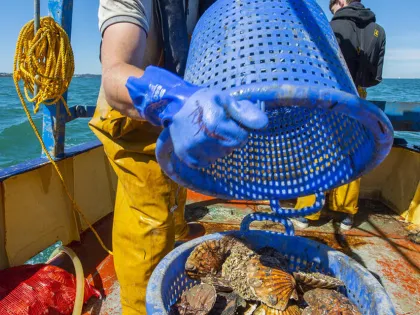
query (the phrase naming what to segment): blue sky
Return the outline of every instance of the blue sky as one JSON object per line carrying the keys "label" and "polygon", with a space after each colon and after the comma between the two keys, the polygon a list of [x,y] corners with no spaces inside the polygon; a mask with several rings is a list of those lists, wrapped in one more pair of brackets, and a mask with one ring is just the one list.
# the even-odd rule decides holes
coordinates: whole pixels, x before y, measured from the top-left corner
{"label": "blue sky", "polygon": [[[406,0],[397,8],[397,2],[389,0],[363,0],[364,4],[376,13],[378,22],[384,27],[387,34],[387,48],[384,72],[384,77],[391,78],[420,78],[420,25],[419,21],[420,1],[416,0]],[[76,63],[76,73],[100,73],[100,65],[98,57],[100,38],[97,22],[97,12],[99,0],[74,0],[72,42]],[[28,21],[33,18],[33,0],[12,0],[3,2],[0,14],[1,44],[0,55],[0,72],[12,72],[13,58],[16,40],[21,27]],[[329,20],[331,16],[328,10],[328,0],[317,0],[326,12]],[[41,15],[47,15],[47,0],[41,0]]]}

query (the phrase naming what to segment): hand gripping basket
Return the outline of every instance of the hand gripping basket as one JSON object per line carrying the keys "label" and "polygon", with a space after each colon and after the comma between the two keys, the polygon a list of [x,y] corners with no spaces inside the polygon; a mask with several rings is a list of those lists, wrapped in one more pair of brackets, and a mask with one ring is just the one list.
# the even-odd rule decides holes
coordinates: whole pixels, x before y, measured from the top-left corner
{"label": "hand gripping basket", "polygon": [[[323,192],[357,179],[381,163],[391,149],[393,141],[393,128],[385,114],[373,104],[359,97],[332,30],[322,10],[314,0],[218,0],[201,17],[193,33],[184,79],[194,84],[228,91],[238,99],[247,99],[263,104],[271,122],[265,130],[252,132],[246,145],[206,168],[194,170],[181,162],[173,152],[173,147],[168,130],[163,131],[158,141],[156,153],[160,165],[167,175],[185,187],[204,194],[226,199],[249,200],[272,200],[273,210],[278,212],[278,201],[313,194],[319,194],[318,203],[311,211],[315,213],[322,204]],[[294,211],[288,215],[303,215]]]}
{"label": "hand gripping basket", "polygon": [[[181,185],[204,194],[226,199],[251,200],[270,200],[273,214],[257,213],[248,215],[243,221],[239,234],[257,248],[269,245],[288,255],[292,263],[291,270],[309,267],[331,273],[345,282],[348,297],[366,314],[395,314],[392,304],[384,289],[369,272],[349,257],[317,242],[294,236],[293,226],[288,217],[307,215],[319,211],[324,202],[324,192],[359,178],[381,163],[392,147],[393,128],[386,116],[375,106],[359,97],[328,21],[315,0],[218,0],[201,17],[194,31],[184,78],[194,84],[225,90],[239,100],[248,99],[265,108],[271,122],[265,130],[252,132],[246,145],[206,168],[193,169],[182,163],[173,152],[173,146],[168,130],[164,130],[158,140],[156,156],[165,173]],[[164,314],[191,283],[184,274],[184,264],[189,254],[196,245],[205,240],[219,238],[221,234],[214,234],[187,243],[172,251],[158,266],[153,273],[147,289],[147,310],[149,314]],[[278,201],[311,194],[317,194],[314,206],[299,210],[282,209]],[[271,220],[285,225],[286,235],[261,231],[249,231],[249,223],[256,220]]]}

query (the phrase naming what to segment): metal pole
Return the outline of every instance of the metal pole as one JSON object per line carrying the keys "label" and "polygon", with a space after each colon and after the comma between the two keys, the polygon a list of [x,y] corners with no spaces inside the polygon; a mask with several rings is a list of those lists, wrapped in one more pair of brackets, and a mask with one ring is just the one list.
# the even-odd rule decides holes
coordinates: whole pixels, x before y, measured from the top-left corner
{"label": "metal pole", "polygon": [[[40,27],[40,0],[34,0],[34,34],[35,36]],[[34,86],[34,96],[38,94],[38,87],[36,83]],[[37,74],[35,77],[35,81],[38,77],[38,76]]]}
{"label": "metal pole", "polygon": [[[56,158],[60,158],[64,157],[65,137],[65,124],[68,119],[66,111],[62,102],[60,101],[54,106],[43,106],[43,140],[51,155]],[[48,0],[48,6],[49,14],[57,23],[61,25],[66,32],[70,40],[71,37],[72,16],[73,8],[73,0]],[[67,101],[67,92],[65,92],[62,97]]]}

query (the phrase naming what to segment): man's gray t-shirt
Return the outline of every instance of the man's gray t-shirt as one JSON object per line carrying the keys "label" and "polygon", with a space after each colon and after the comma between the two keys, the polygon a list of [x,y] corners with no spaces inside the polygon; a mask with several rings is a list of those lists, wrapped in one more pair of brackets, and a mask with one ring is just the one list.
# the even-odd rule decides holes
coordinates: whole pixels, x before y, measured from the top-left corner
{"label": "man's gray t-shirt", "polygon": [[[162,46],[162,42],[161,33],[157,21],[158,21],[155,1],[151,0],[100,0],[99,11],[98,9],[99,28],[102,35],[108,26],[117,23],[133,23],[143,28],[147,35],[147,40],[143,66],[146,66],[152,64],[156,65],[161,58]],[[188,7],[185,11],[187,12],[186,16],[187,20],[187,28],[190,35],[197,21],[198,7],[199,0],[188,0]]]}

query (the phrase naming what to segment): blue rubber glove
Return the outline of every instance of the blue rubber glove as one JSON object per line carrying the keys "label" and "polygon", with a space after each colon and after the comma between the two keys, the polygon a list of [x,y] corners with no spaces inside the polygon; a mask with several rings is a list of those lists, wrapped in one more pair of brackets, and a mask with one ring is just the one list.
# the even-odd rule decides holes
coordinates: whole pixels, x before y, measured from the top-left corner
{"label": "blue rubber glove", "polygon": [[189,166],[196,168],[208,166],[220,158],[228,155],[236,149],[246,144],[250,131],[264,128],[268,123],[268,118],[265,113],[250,101],[237,101],[226,92],[218,90],[199,87],[186,82],[177,76],[165,70],[155,67],[148,67],[141,78],[130,77],[126,85],[135,107],[143,118],[154,124],[169,128],[175,152],[179,159]]}
{"label": "blue rubber glove", "polygon": [[178,158],[191,167],[198,168],[207,166],[213,163],[218,159],[226,156],[247,143],[248,137],[250,131],[264,128],[268,123],[268,118],[264,112],[259,109],[256,105],[249,101],[237,101],[226,92],[209,89],[202,89],[193,94],[186,102],[179,112],[173,116],[169,129],[173,143],[174,151]]}
{"label": "blue rubber glove", "polygon": [[135,107],[143,119],[148,121],[152,124],[158,126],[167,126],[170,122],[172,117],[182,106],[189,97],[201,88],[191,84],[174,74],[161,68],[153,66],[148,66],[145,70],[143,76],[139,78],[133,77],[129,77],[126,84],[127,89]]}

